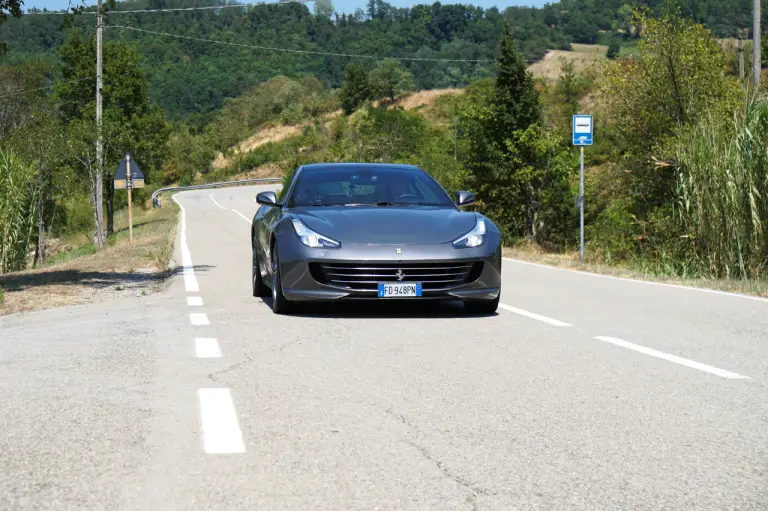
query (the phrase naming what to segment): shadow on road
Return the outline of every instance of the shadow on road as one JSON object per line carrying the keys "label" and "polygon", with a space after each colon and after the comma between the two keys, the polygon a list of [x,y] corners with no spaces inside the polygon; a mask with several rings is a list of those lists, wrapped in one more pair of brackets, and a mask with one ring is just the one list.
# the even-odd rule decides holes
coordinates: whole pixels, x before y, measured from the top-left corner
{"label": "shadow on road", "polygon": [[[307,303],[297,304],[295,310],[288,315],[296,317],[335,319],[346,318],[356,318],[360,319],[375,318],[412,318],[416,319],[437,318],[454,318],[458,317],[477,318],[498,316],[498,313],[479,315],[467,315],[461,302],[418,301],[395,301],[363,300],[357,301],[321,303]],[[272,301],[271,297],[260,298],[268,307],[272,308]]]}
{"label": "shadow on road", "polygon": [[[69,270],[57,270],[15,274],[0,275],[0,284],[7,292],[19,291],[40,286],[53,285],[80,285],[97,288],[102,288],[117,284],[132,284],[158,282],[163,281],[182,272],[183,267],[178,267],[171,270],[151,272],[112,272]],[[213,266],[207,265],[194,266],[195,273],[208,271]]]}

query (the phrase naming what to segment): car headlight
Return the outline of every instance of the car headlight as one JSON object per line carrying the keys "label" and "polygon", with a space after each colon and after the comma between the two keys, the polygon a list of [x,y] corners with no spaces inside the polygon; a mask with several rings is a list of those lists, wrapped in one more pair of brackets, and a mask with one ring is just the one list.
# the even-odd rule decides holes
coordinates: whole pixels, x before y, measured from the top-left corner
{"label": "car headlight", "polygon": [[292,218],[292,223],[296,233],[299,237],[302,243],[311,248],[340,248],[340,243],[313,231],[306,226],[302,221],[296,218]]}
{"label": "car headlight", "polygon": [[481,246],[485,240],[487,231],[485,219],[481,218],[477,219],[475,227],[471,231],[454,241],[452,245],[456,248],[471,248]]}

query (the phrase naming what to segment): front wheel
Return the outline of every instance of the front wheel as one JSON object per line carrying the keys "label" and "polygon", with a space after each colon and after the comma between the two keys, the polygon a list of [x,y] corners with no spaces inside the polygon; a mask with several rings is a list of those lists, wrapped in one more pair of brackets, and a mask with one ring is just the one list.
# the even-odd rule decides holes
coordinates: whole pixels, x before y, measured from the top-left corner
{"label": "front wheel", "polygon": [[500,299],[500,295],[495,298],[496,299],[488,300],[464,301],[464,307],[467,314],[474,315],[488,315],[493,314],[497,311]]}
{"label": "front wheel", "polygon": [[285,314],[290,312],[292,304],[283,296],[282,287],[280,272],[279,255],[276,243],[272,251],[272,309],[275,314]]}
{"label": "front wheel", "polygon": [[269,291],[262,278],[260,265],[258,257],[258,250],[256,246],[253,246],[252,253],[252,292],[254,297],[263,297],[268,295]]}

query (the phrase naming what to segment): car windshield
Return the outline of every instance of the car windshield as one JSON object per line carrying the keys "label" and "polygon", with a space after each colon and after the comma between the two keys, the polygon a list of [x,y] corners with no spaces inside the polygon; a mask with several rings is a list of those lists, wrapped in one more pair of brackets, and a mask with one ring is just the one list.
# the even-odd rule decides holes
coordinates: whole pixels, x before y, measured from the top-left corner
{"label": "car windshield", "polygon": [[363,169],[338,167],[338,168],[304,170],[299,177],[288,203],[288,207],[331,206],[347,206],[351,207],[368,205],[383,206],[394,206],[399,205],[452,207],[453,203],[448,195],[433,178],[421,169],[413,168],[396,168],[388,167]]}

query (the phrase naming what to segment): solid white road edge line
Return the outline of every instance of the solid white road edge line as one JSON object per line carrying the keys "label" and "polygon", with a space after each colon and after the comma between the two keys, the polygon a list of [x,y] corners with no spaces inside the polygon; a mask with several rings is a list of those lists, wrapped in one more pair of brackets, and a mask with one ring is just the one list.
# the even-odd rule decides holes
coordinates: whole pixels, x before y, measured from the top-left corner
{"label": "solid white road edge line", "polygon": [[188,306],[192,307],[193,306],[203,306],[203,302],[202,297],[196,296],[189,296],[191,297],[187,297],[187,302]]}
{"label": "solid white road edge line", "polygon": [[204,388],[198,390],[198,396],[203,437],[203,446],[206,453],[213,454],[230,454],[246,452],[242,436],[230,390],[226,388]]}
{"label": "solid white road edge line", "polygon": [[180,208],[181,212],[181,243],[182,263],[185,288],[186,292],[199,292],[199,286],[195,274],[190,252],[188,248],[186,236],[186,230],[185,209],[176,198],[176,194],[172,198]]}
{"label": "solid white road edge line", "polygon": [[621,339],[602,336],[597,336],[596,339],[648,355],[712,374],[725,378],[732,379],[749,379],[748,377],[735,373],[697,362],[632,343]]}
{"label": "solid white road edge line", "polygon": [[195,338],[196,358],[221,358],[222,356],[219,344],[217,338]]}
{"label": "solid white road edge line", "polygon": [[207,315],[204,313],[190,313],[189,315],[192,326],[203,326],[210,325]]}
{"label": "solid white road edge line", "polygon": [[711,289],[658,282],[649,281],[624,277],[619,277],[572,269],[531,262],[507,257],[501,258],[506,261],[553,270],[563,271],[588,276],[640,284],[659,286],[685,290],[740,298],[768,303],[768,298],[767,298]]}
{"label": "solid white road edge line", "polygon": [[499,307],[510,312],[524,316],[556,326],[561,327],[569,327],[573,325],[551,318],[527,311],[501,303],[499,303]]}
{"label": "solid white road edge line", "polygon": [[234,209],[230,208],[226,208],[219,204],[213,196],[213,194],[209,195],[213,202],[220,208],[224,210],[227,210],[235,212],[237,214],[250,224],[252,222],[247,217],[238,211]]}

